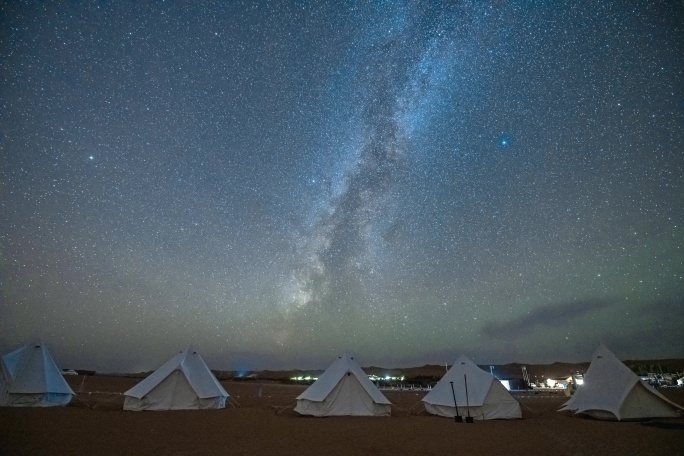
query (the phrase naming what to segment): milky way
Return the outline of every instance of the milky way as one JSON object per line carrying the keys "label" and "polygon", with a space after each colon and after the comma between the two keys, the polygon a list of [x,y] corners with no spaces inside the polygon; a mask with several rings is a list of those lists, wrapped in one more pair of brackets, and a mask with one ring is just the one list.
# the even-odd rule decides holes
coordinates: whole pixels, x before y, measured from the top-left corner
{"label": "milky way", "polygon": [[450,362],[463,353],[482,363],[587,360],[595,345],[602,341],[623,358],[682,357],[684,286],[684,157],[684,8],[681,3],[603,2],[408,2],[190,2],[61,4],[14,2],[2,6],[1,175],[0,349],[6,351],[32,337],[43,337],[63,365],[114,371],[150,370],[191,342],[216,369],[323,367],[338,353],[352,352],[366,365],[409,365]]}

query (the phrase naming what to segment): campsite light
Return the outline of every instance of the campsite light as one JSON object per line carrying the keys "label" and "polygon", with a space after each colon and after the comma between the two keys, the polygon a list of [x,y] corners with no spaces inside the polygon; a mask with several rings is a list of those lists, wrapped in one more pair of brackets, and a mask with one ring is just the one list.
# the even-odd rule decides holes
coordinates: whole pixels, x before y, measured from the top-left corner
{"label": "campsite light", "polygon": [[546,380],[546,382],[549,388],[553,388],[555,386],[556,382],[555,380],[549,378],[549,379]]}
{"label": "campsite light", "polygon": [[583,378],[576,378],[575,381],[576,384],[579,385],[583,385],[584,381]]}
{"label": "campsite light", "polygon": [[383,378],[382,376],[377,376],[373,374],[371,374],[367,377],[372,381],[402,381],[404,380],[404,376],[400,377],[391,376],[386,374]]}

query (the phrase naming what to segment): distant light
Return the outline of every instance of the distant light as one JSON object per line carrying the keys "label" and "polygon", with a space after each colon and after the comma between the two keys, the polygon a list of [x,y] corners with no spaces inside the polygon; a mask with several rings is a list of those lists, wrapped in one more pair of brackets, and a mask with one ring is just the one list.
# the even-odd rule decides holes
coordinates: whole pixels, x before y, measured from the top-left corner
{"label": "distant light", "polygon": [[579,379],[575,379],[576,384],[579,385],[583,385],[584,381],[583,378],[577,378]]}
{"label": "distant light", "polygon": [[89,156],[90,161],[91,160],[94,160],[94,156],[90,155],[92,156]]}
{"label": "distant light", "polygon": [[295,381],[314,381],[318,380],[318,377],[306,376],[307,377],[301,376],[297,376],[299,377],[291,377],[290,380]]}
{"label": "distant light", "polygon": [[377,376],[373,374],[369,374],[368,377],[370,380],[375,382],[380,381],[404,381],[405,377],[403,376],[399,377],[395,376],[385,375],[384,377],[380,376]]}

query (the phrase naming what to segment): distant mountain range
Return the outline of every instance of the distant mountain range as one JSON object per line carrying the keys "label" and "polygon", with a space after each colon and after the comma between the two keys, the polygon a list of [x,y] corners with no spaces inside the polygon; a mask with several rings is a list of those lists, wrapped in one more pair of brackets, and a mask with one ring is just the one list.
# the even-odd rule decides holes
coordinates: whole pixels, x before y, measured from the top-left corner
{"label": "distant mountain range", "polygon": [[[523,379],[523,374],[522,366],[525,366],[530,379],[564,378],[578,372],[585,373],[589,366],[590,362],[576,363],[565,363],[558,362],[550,364],[529,364],[513,363],[502,365],[479,365],[483,370],[490,371],[499,379]],[[387,368],[372,366],[362,368],[369,375],[412,378],[441,378],[447,370],[446,366],[429,364],[419,367],[397,368]],[[325,370],[285,370],[279,371],[265,370],[246,373],[240,376],[231,371],[215,371],[218,377],[224,379],[256,379],[281,381],[290,379],[294,377],[318,376]],[[628,360],[623,362],[637,373],[656,372],[654,373],[684,372],[684,359],[662,359],[658,360]]]}

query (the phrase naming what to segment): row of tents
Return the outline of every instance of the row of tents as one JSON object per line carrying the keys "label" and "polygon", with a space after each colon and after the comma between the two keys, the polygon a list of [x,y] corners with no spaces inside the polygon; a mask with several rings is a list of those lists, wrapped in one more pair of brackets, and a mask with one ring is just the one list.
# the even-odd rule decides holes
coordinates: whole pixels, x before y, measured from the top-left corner
{"label": "row of tents", "polygon": [[[589,415],[599,419],[628,420],[649,418],[678,417],[684,409],[645,383],[605,347],[601,346],[594,353],[583,384],[561,409]],[[139,383],[124,393],[124,410],[220,409],[225,407],[229,395],[213,374],[197,351],[189,348],[177,354]],[[496,377],[462,355],[422,400],[428,413],[445,417],[468,416],[478,420],[523,418],[520,404]],[[298,396],[294,410],[300,414],[320,417],[329,416],[390,416],[392,404],[372,382],[353,357],[345,355],[336,359],[314,383]],[[69,403],[74,395],[45,345],[39,340],[4,355],[1,360],[0,385],[0,406],[23,407],[63,406]]]}
{"label": "row of tents", "polygon": [[[522,417],[520,404],[493,375],[481,369],[465,356],[461,356],[452,367],[422,400],[428,413],[447,417],[461,416],[470,416],[476,419],[516,419]],[[359,416],[390,416],[391,403],[371,381],[353,357],[341,356],[306,390],[297,399],[297,404],[294,410],[300,414],[318,416],[346,415]]]}

